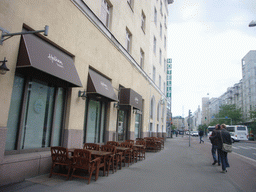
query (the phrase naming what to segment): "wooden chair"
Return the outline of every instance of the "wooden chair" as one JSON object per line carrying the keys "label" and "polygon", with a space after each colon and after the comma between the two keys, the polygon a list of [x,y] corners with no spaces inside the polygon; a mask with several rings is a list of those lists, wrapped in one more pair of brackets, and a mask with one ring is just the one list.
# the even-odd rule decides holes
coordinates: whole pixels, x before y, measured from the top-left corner
{"label": "wooden chair", "polygon": [[165,138],[161,137],[156,138],[159,139],[157,140],[161,142],[161,148],[164,148],[164,139]]}
{"label": "wooden chair", "polygon": [[111,169],[112,169],[112,173],[114,173],[115,169],[114,171],[115,167],[115,158],[116,150],[116,146],[110,145],[102,145],[101,147],[101,151],[113,152],[112,153],[112,155],[109,155],[107,159],[106,158],[107,174],[108,177],[109,171]]}
{"label": "wooden chair", "polygon": [[128,148],[130,149],[123,153],[123,154],[125,158],[125,163],[128,163],[128,168],[129,166],[129,164],[131,163],[133,152],[132,146],[133,148],[133,146],[134,145],[128,142],[123,142],[119,145],[122,147]]}
{"label": "wooden chair", "polygon": [[[97,168],[97,164],[99,164],[101,159],[99,157],[92,160],[91,156],[91,152],[87,150],[81,149],[75,149],[74,152],[72,168],[73,170],[72,169],[71,179],[74,177],[76,177],[89,180],[88,181],[88,184],[90,184],[90,181],[93,173],[95,170],[95,182],[97,179],[98,175]],[[77,169],[81,170],[85,170],[87,171],[89,175],[88,177],[74,174]]]}
{"label": "wooden chair", "polygon": [[120,145],[119,142],[113,141],[107,141],[107,145],[119,146]]}
{"label": "wooden chair", "polygon": [[139,148],[139,152],[138,155],[140,161],[141,157],[143,159],[144,158],[145,159],[146,144],[146,141],[142,140],[138,140],[137,142],[136,140],[136,145],[142,145],[145,147]]}
{"label": "wooden chair", "polygon": [[161,150],[161,143],[160,142],[156,142],[155,140],[148,139],[150,140],[146,140],[146,151],[155,151],[155,152],[159,150],[160,148]]}
{"label": "wooden chair", "polygon": [[[67,176],[67,181],[69,178],[70,171],[71,169],[72,161],[69,156],[68,151],[68,149],[63,147],[51,147],[52,166],[51,168],[49,177],[53,176],[51,175],[53,174],[58,175]],[[68,169],[68,170],[67,174],[60,172],[54,172],[54,168],[57,166],[59,166],[59,168],[67,167]],[[61,171],[63,171],[62,169]]]}
{"label": "wooden chair", "polygon": [[95,150],[99,151],[100,146],[98,144],[92,143],[84,143],[83,149]]}

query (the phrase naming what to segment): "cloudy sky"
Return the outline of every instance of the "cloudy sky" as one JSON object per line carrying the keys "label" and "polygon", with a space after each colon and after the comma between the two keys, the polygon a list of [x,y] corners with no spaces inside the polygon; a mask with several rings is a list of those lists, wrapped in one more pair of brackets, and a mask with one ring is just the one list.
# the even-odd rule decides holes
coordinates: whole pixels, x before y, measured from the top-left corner
{"label": "cloudy sky", "polygon": [[239,82],[242,77],[241,60],[250,50],[256,50],[256,27],[247,27],[252,20],[256,20],[256,0],[174,0],[173,4],[169,5],[168,32],[168,50],[167,57],[172,59],[173,64],[172,77],[172,110],[173,116],[182,116],[187,117],[189,108],[194,112],[202,103],[202,97],[219,97],[230,87]]}

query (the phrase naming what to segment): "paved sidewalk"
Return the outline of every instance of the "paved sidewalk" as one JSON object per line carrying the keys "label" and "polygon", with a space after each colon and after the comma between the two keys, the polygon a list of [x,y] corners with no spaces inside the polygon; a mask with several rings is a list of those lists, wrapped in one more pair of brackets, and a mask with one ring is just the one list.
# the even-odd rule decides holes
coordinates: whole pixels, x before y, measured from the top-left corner
{"label": "paved sidewalk", "polygon": [[[48,174],[28,179],[26,181],[16,184],[10,186],[0,187],[0,192],[5,191],[31,192],[38,191],[51,191],[60,192],[70,191],[74,192],[91,191],[89,192],[98,191],[112,192],[119,191],[125,192],[142,191],[155,191],[160,192],[175,191],[202,191],[206,192],[249,191],[254,191],[256,186],[255,182],[249,184],[242,182],[242,184],[237,181],[242,179],[233,177],[232,162],[239,164],[243,161],[243,166],[253,166],[240,159],[234,154],[230,155],[230,161],[231,167],[227,174],[220,173],[222,167],[218,166],[212,166],[211,145],[208,141],[203,144],[199,144],[199,138],[191,138],[191,147],[188,147],[188,137],[174,137],[174,138],[166,140],[164,149],[159,152],[146,152],[146,160],[139,161],[129,167],[124,167],[113,174],[111,172],[108,177],[100,176],[96,183],[93,178],[88,186],[86,180],[75,178],[71,181],[65,181],[66,178],[52,175],[52,178],[48,178]],[[254,166],[254,170],[246,172],[250,176],[256,178],[255,172],[256,166]],[[248,187],[244,188],[243,184],[244,184]]]}

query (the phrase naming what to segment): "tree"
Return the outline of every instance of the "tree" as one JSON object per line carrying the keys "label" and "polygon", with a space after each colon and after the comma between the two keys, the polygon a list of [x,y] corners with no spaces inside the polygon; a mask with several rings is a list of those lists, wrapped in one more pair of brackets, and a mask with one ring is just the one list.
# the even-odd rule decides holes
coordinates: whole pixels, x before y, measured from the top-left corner
{"label": "tree", "polygon": [[241,124],[242,122],[242,113],[241,109],[237,109],[236,106],[237,105],[232,104],[230,105],[222,105],[221,104],[219,113],[214,115],[214,117],[217,119],[213,119],[210,124],[210,125],[223,124],[223,123],[227,124],[231,124],[231,118],[232,120],[232,124]]}
{"label": "tree", "polygon": [[250,118],[253,120],[251,124],[248,125],[249,133],[249,139],[253,139],[254,141],[254,136],[256,136],[256,111],[251,111],[249,112],[250,114]]}

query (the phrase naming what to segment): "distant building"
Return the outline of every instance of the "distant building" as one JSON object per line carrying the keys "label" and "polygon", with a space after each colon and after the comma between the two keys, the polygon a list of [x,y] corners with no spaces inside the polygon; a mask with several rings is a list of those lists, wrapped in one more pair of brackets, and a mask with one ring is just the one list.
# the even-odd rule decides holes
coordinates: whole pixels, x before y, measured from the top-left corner
{"label": "distant building", "polygon": [[210,117],[209,112],[209,97],[203,97],[202,100],[202,118],[201,123],[204,124],[208,125],[210,121],[209,120]]}
{"label": "distant building", "polygon": [[243,118],[248,121],[250,118],[250,114],[249,112],[256,109],[256,88],[255,84],[256,82],[256,50],[250,50],[242,59],[242,88],[243,110],[242,108],[243,114]]}
{"label": "distant building", "polygon": [[171,111],[172,103],[172,60],[173,59],[169,58],[168,57],[166,66],[167,68],[166,85],[166,89],[167,105],[167,120],[166,124],[167,123],[166,127],[168,130],[166,131],[168,136],[168,133],[170,133],[169,129],[168,129],[171,125],[172,115]]}
{"label": "distant building", "polygon": [[178,130],[184,130],[184,118],[180,116],[175,116],[177,117],[173,117],[172,120],[173,124],[176,128]]}

